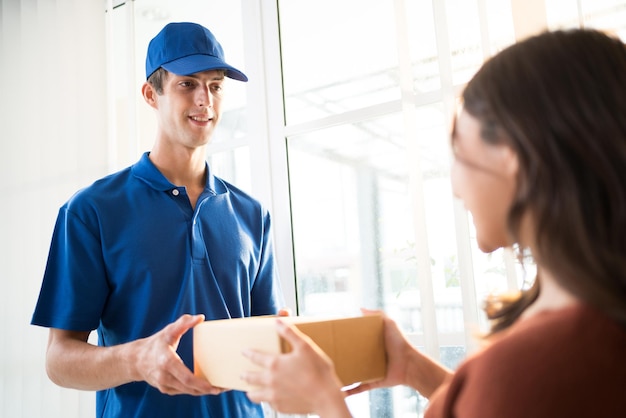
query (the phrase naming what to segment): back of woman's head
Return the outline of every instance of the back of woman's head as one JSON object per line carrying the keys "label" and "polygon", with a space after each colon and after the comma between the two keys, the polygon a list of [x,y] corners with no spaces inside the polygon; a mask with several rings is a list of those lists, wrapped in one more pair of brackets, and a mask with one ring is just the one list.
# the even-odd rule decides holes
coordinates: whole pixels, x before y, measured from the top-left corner
{"label": "back of woman's head", "polygon": [[463,96],[465,110],[481,122],[481,136],[486,142],[507,144],[518,153],[520,165],[518,188],[509,216],[509,227],[513,236],[518,237],[521,215],[530,214],[534,227],[533,255],[538,263],[551,272],[569,290],[585,301],[603,309],[626,326],[626,47],[620,40],[593,30],[571,30],[545,33],[527,39],[504,50],[488,61],[468,84]]}

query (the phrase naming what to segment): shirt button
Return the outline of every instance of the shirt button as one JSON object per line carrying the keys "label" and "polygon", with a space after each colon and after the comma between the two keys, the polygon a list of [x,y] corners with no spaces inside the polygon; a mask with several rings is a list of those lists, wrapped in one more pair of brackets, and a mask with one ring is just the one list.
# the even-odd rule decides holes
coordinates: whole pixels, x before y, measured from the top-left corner
{"label": "shirt button", "polygon": [[173,188],[172,193],[174,196],[178,196],[179,195],[179,191],[178,189],[174,189]]}

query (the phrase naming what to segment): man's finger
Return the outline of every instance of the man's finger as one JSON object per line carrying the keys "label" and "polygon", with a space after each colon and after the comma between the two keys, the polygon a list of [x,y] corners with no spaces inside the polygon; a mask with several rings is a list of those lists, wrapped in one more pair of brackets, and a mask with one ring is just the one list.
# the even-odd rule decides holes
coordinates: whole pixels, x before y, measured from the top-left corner
{"label": "man's finger", "polygon": [[281,308],[278,312],[278,316],[286,317],[288,316],[292,316],[292,310],[288,307],[283,307],[285,308]]}
{"label": "man's finger", "polygon": [[193,315],[185,314],[180,317],[174,322],[170,324],[164,329],[166,333],[168,343],[176,346],[178,342],[182,336],[184,334],[190,329],[204,321],[204,315],[201,314],[197,315]]}

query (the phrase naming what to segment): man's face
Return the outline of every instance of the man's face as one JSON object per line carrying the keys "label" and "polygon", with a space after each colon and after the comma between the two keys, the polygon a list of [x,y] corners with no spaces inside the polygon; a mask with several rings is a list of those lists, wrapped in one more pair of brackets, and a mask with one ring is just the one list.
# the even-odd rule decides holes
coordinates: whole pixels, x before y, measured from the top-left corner
{"label": "man's face", "polygon": [[157,115],[161,139],[190,148],[206,145],[210,140],[221,115],[221,105],[223,93],[224,73],[220,70],[211,70],[192,74],[188,76],[181,76],[169,73],[163,83],[163,91],[161,95],[154,94],[155,100],[153,106],[157,111]]}

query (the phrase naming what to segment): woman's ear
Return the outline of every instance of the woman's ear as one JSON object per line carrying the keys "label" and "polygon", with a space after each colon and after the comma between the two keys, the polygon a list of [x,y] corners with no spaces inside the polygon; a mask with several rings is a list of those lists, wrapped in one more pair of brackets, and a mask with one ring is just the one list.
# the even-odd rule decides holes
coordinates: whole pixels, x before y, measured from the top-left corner
{"label": "woman's ear", "polygon": [[517,153],[510,147],[505,145],[499,147],[500,157],[504,174],[509,177],[516,177],[519,169],[519,161]]}
{"label": "woman's ear", "polygon": [[142,95],[144,99],[151,107],[156,108],[157,104],[157,95],[156,91],[152,85],[147,82],[145,82],[142,87]]}

